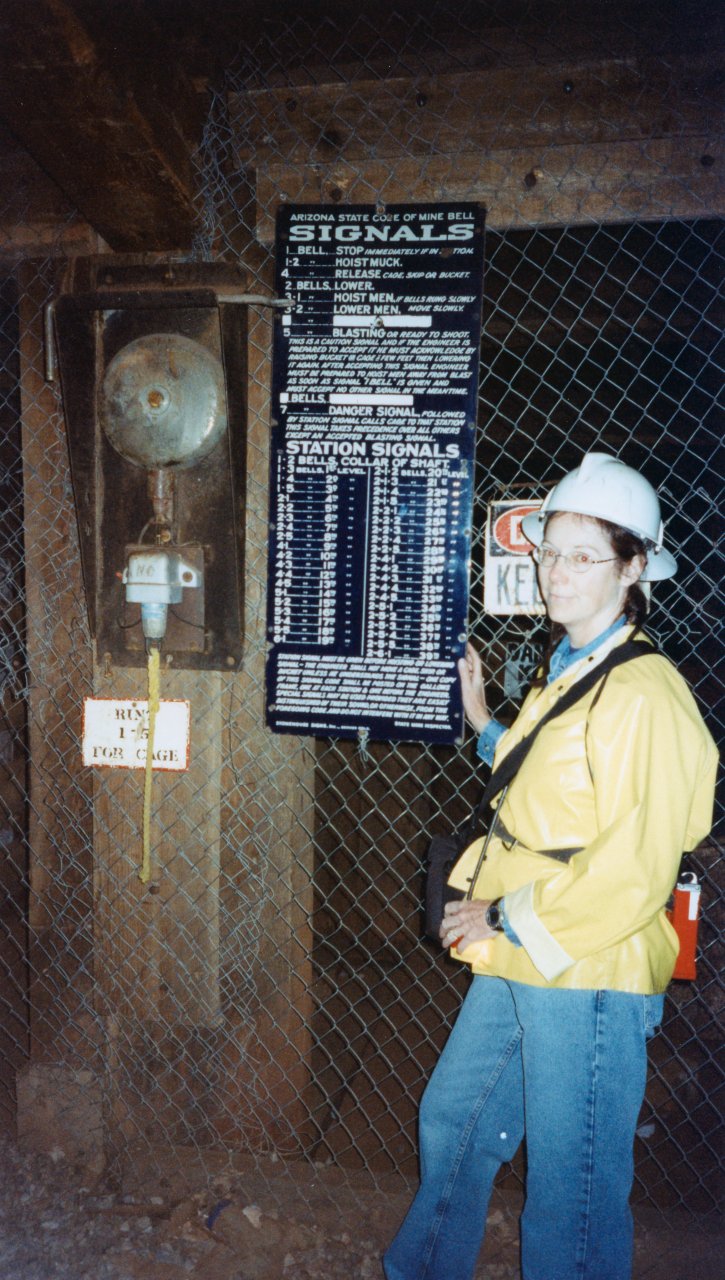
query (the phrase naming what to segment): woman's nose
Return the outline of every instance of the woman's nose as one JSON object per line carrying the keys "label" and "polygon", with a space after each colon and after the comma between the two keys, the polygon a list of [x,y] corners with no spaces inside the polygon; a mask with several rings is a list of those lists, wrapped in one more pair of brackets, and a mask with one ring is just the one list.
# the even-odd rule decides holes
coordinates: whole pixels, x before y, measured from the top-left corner
{"label": "woman's nose", "polygon": [[564,555],[558,554],[552,566],[549,571],[549,577],[550,581],[558,582],[566,578],[568,572]]}

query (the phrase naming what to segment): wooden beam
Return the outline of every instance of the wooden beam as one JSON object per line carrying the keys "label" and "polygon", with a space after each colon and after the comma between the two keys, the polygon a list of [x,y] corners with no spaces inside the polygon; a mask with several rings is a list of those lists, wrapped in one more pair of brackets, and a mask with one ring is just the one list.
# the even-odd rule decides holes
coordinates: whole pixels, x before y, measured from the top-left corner
{"label": "wooden beam", "polygon": [[27,657],[30,676],[28,697],[29,795],[27,840],[29,853],[29,1008],[32,1057],[68,1057],[70,1043],[81,1060],[92,1054],[93,1034],[88,1013],[91,988],[90,811],[91,779],[83,768],[78,747],[78,691],[90,687],[91,649],[80,602],[83,592],[73,510],[68,501],[70,480],[63,424],[56,392],[45,382],[43,312],[55,282],[46,280],[37,262],[24,263],[18,278],[23,463]]}
{"label": "wooden beam", "polygon": [[261,167],[257,174],[257,237],[262,242],[273,243],[275,212],[280,203],[406,203],[480,200],[487,208],[487,227],[497,229],[693,218],[721,217],[725,211],[725,187],[722,181],[722,144],[702,136],[609,143],[509,149],[482,154],[467,152],[435,157],[422,164],[419,157],[405,157],[392,166],[390,161],[373,160],[353,165],[344,161],[329,165],[290,166],[282,163]]}
{"label": "wooden beam", "polygon": [[694,56],[659,59],[591,59],[582,64],[567,58],[557,64],[490,67],[450,74],[361,79],[251,91],[230,96],[230,112],[239,129],[237,156],[239,164],[299,163],[364,162],[380,157],[439,156],[466,151],[591,143],[718,134],[723,126],[722,55],[718,49]]}
{"label": "wooden beam", "polygon": [[[506,5],[479,0],[461,0],[453,7],[449,0],[395,0],[358,0],[352,12],[342,11],[338,0],[313,5],[302,0],[291,14],[288,6],[266,4],[263,26],[257,13],[251,22],[241,11],[241,0],[237,0],[236,9],[206,32],[205,43],[224,56],[228,47],[250,46],[253,54],[244,83],[261,86],[293,86],[325,83],[333,78],[350,83],[364,76],[379,80],[417,68],[424,76],[477,68],[515,67],[524,77],[533,66],[585,65],[605,56],[620,61],[656,57],[664,58],[722,47],[723,9],[711,0],[602,0],[584,5],[566,4],[559,0],[507,0]],[[194,8],[193,27],[198,31],[199,17]],[[177,0],[174,14],[180,16]]]}
{"label": "wooden beam", "polygon": [[42,171],[29,154],[0,122],[0,182],[3,192],[3,211],[0,232],[0,257],[15,262],[21,257],[36,257],[87,254],[99,249],[99,238],[90,226],[71,206],[57,185]]}
{"label": "wooden beam", "polygon": [[118,75],[111,62],[104,62],[96,42],[67,0],[6,0],[0,11],[0,114],[16,137],[111,248],[123,251],[185,249],[190,243],[194,222],[193,187],[189,146],[180,122],[183,85],[168,77],[178,104],[165,103],[165,93],[145,94]]}

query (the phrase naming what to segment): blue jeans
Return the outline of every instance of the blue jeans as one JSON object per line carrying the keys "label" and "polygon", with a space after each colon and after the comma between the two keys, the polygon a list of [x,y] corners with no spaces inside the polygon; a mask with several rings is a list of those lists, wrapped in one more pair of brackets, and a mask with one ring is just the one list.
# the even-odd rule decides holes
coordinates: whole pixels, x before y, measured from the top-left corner
{"label": "blue jeans", "polygon": [[502,1162],[512,1159],[525,1133],[527,1150],[526,1202],[521,1221],[521,1255],[524,1280],[630,1280],[634,1229],[628,1202],[633,1178],[633,1140],[646,1083],[646,1041],[662,1018],[663,997],[607,991],[543,989],[478,975],[473,982],[422,1099],[420,1114],[421,1187],[383,1262],[389,1280],[471,1280],[483,1238],[492,1183]]}

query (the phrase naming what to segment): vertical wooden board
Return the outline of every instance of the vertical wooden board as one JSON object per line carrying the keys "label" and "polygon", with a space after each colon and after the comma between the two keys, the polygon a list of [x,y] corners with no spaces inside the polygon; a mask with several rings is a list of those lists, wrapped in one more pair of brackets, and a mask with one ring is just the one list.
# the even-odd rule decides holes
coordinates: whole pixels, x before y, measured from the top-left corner
{"label": "vertical wooden board", "polygon": [[[138,877],[142,859],[143,770],[92,769],[94,789],[94,925],[96,941],[95,1002],[99,1014],[114,1018],[117,1026],[128,1020],[152,1019],[158,1015],[160,984],[159,894],[156,880],[144,886]],[[146,672],[111,668],[108,672],[96,669],[93,696],[141,699],[147,698]],[[157,773],[154,779],[154,804],[159,804],[159,786],[166,784]]]}
{"label": "vertical wooden board", "polygon": [[[246,618],[244,670],[229,679],[225,712],[224,828],[222,845],[224,985],[229,994],[224,1010],[228,1034],[226,1071],[219,1105],[249,1141],[274,1141],[280,1149],[296,1149],[308,1111],[305,1098],[310,1078],[311,1028],[311,944],[314,760],[306,740],[273,735],[264,724],[264,669],[266,650],[266,571],[268,524],[269,410],[271,327],[267,313],[250,313],[249,349],[248,473],[245,582]],[[271,264],[260,272],[259,285],[271,290]]]}
{"label": "vertical wooden board", "polygon": [[43,310],[53,293],[54,277],[48,262],[26,262],[19,273],[20,372],[24,485],[26,615],[27,619],[29,794],[28,836],[30,893],[29,930],[31,1054],[47,1056],[77,1054],[84,1058],[93,1050],[88,1012],[91,978],[91,811],[90,780],[81,767],[79,746],[81,698],[91,686],[91,649],[84,616],[83,593],[63,421],[57,394],[44,378]]}
{"label": "vertical wooden board", "polygon": [[176,672],[163,677],[163,687],[168,698],[187,698],[191,704],[192,719],[190,768],[183,774],[166,775],[167,785],[158,789],[158,803],[153,810],[152,838],[156,843],[160,880],[159,934],[161,947],[159,1013],[168,1024],[178,1020],[196,1025],[214,1025],[220,1012],[220,933],[219,910],[221,762],[221,675],[217,672]]}
{"label": "vertical wooden board", "polygon": [[3,723],[0,729],[0,941],[0,984],[2,991],[2,1017],[0,1021],[0,1132],[13,1132],[15,1127],[15,1075],[27,1057],[29,1049],[28,1003],[27,998],[28,977],[26,959],[26,851],[24,835],[25,821],[26,724],[24,701],[6,689],[3,694]]}
{"label": "vertical wooden board", "polygon": [[[207,1025],[218,1017],[219,1005],[220,677],[217,673],[161,670],[161,698],[188,699],[191,705],[191,748],[189,769],[178,774],[154,770],[151,805],[152,879],[147,885],[138,879],[143,852],[143,770],[100,769],[95,771],[95,921],[97,941],[97,1000],[101,1011],[134,1021],[162,1020],[168,1024]],[[110,672],[96,671],[96,696],[143,699],[147,698],[146,672],[113,667]]]}
{"label": "vertical wooden board", "polygon": [[21,593],[23,571],[22,441],[21,436],[17,314],[17,293],[13,276],[0,277],[0,375],[3,381],[3,394],[0,398],[0,618],[0,848],[0,978],[4,1013],[0,1021],[0,1131],[15,1131],[15,1076],[28,1055],[28,1028],[26,942],[26,792],[27,724],[22,665],[25,608]]}

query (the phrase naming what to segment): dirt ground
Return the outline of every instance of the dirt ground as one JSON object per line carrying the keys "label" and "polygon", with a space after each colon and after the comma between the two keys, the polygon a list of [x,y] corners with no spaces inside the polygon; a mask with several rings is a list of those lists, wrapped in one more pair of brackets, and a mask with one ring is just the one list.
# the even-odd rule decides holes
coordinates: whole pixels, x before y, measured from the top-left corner
{"label": "dirt ground", "polygon": [[[381,1280],[380,1257],[411,1197],[398,1180],[386,1191],[372,1190],[368,1180],[327,1166],[284,1165],[270,1160],[265,1164],[242,1157],[210,1169],[209,1153],[185,1153],[160,1166],[157,1152],[138,1159],[123,1183],[90,1185],[82,1170],[72,1167],[58,1148],[48,1157],[22,1152],[9,1140],[0,1140],[0,1280],[203,1280]],[[724,1242],[711,1219],[699,1223],[690,1217],[665,1222],[657,1211],[638,1212],[634,1280],[709,1280],[719,1274]],[[519,1280],[517,1221],[522,1199],[516,1192],[496,1192],[489,1217],[487,1239],[475,1280]]]}

